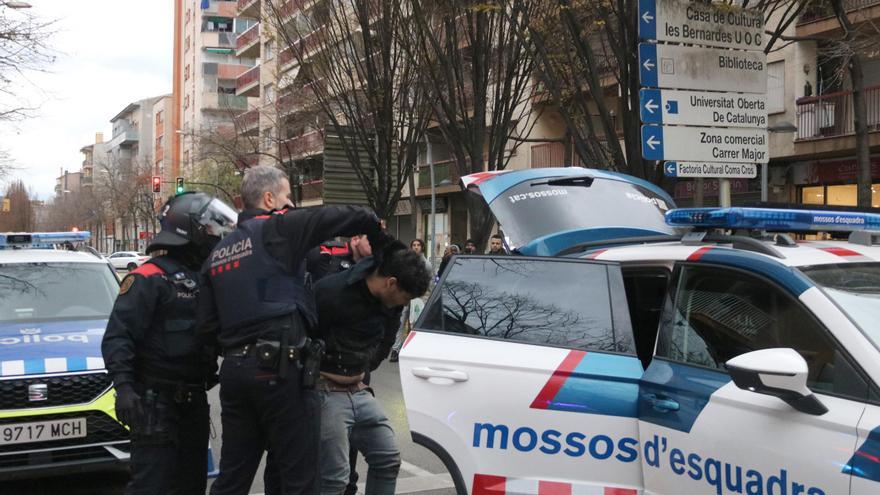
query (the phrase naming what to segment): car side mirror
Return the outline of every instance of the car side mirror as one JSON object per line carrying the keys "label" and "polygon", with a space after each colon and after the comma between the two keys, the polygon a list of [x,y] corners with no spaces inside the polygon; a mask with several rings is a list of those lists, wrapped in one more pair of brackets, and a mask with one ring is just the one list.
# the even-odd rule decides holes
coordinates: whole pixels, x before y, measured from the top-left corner
{"label": "car side mirror", "polygon": [[750,352],[728,360],[726,365],[732,379],[738,388],[761,394],[778,397],[800,412],[818,416],[825,414],[828,410],[807,386],[808,366],[803,357],[791,348],[773,348]]}

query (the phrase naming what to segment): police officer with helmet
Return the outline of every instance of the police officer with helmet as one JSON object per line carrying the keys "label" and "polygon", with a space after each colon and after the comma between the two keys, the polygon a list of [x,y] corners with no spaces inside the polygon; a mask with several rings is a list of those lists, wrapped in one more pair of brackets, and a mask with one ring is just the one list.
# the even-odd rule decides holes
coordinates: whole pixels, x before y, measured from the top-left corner
{"label": "police officer with helmet", "polygon": [[274,167],[258,166],[247,170],[240,189],[246,209],[240,216],[236,230],[218,244],[203,267],[199,319],[203,331],[215,336],[224,357],[220,372],[223,434],[219,476],[212,486],[212,495],[247,494],[265,449],[269,450],[277,469],[281,492],[285,494],[313,493],[316,487],[320,436],[320,407],[318,395],[309,388],[317,377],[321,345],[308,341],[307,333],[316,323],[315,300],[305,284],[305,258],[308,251],[327,239],[341,235],[365,234],[374,246],[386,245],[390,238],[381,231],[379,219],[366,208],[351,206],[329,206],[313,209],[289,209],[290,186],[286,176]]}
{"label": "police officer with helmet", "polygon": [[160,211],[159,218],[162,229],[145,250],[154,257],[127,275],[123,281],[102,341],[102,355],[116,391],[116,416],[131,429],[131,477],[126,494],[181,494],[204,493],[206,486],[207,447],[209,431],[209,411],[205,390],[213,383],[216,366],[212,352],[201,345],[196,330],[197,297],[199,292],[199,267],[221,237],[234,229],[235,212],[225,204],[207,194],[191,192],[172,197]]}

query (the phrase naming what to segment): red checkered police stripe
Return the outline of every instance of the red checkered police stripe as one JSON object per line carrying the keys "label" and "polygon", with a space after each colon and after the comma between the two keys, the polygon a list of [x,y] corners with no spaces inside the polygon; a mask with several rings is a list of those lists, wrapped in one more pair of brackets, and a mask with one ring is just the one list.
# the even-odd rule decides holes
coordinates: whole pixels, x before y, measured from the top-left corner
{"label": "red checkered police stripe", "polygon": [[481,474],[474,474],[472,495],[639,495],[639,490],[591,485],[564,483],[560,482],[513,478]]}

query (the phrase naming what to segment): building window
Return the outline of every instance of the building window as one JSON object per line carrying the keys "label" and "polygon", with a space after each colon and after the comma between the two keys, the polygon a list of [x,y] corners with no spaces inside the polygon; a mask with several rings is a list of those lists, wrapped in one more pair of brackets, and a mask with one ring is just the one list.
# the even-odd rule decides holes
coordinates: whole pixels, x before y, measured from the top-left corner
{"label": "building window", "polygon": [[188,164],[190,159],[190,152],[189,150],[185,150],[183,154],[183,160],[185,164]]}
{"label": "building window", "polygon": [[161,110],[157,112],[155,119],[157,124],[159,124],[163,123],[163,110],[162,112]]}
{"label": "building window", "polygon": [[187,64],[185,67],[185,72],[184,77],[185,81],[188,81],[190,77],[190,65]]}
{"label": "building window", "polygon": [[768,63],[767,82],[767,111],[771,114],[785,111],[785,61]]}
{"label": "building window", "polygon": [[191,19],[191,11],[189,8],[186,10],[185,19],[185,23],[188,25]]}
{"label": "building window", "polygon": [[[840,185],[816,186],[807,186],[801,188],[801,203],[807,205],[834,206],[847,206],[852,207],[857,206],[857,184],[838,184]],[[880,184],[872,184],[872,193],[871,203],[874,208],[880,207]]]}
{"label": "building window", "polygon": [[263,131],[263,146],[264,150],[269,150],[273,149],[273,141],[272,137],[273,129],[271,128],[265,128]]}
{"label": "building window", "polygon": [[158,148],[162,148],[163,144],[163,137],[165,136],[158,136],[156,140],[156,147]]}
{"label": "building window", "polygon": [[189,35],[187,35],[185,39],[185,52],[188,52],[190,48],[191,43],[191,39]]}
{"label": "building window", "polygon": [[188,95],[186,95],[184,101],[184,108],[187,109],[190,107],[190,96]]}
{"label": "building window", "polygon": [[202,32],[234,32],[234,26],[233,19],[227,18],[207,18],[203,21]]}
{"label": "building window", "polygon": [[271,41],[266,41],[264,44],[264,50],[263,48],[264,55],[264,59],[266,60],[270,60],[274,58],[273,45]]}
{"label": "building window", "polygon": [[264,98],[264,103],[269,104],[273,103],[275,99],[275,89],[273,85],[269,84],[264,86],[264,92],[263,90]]}

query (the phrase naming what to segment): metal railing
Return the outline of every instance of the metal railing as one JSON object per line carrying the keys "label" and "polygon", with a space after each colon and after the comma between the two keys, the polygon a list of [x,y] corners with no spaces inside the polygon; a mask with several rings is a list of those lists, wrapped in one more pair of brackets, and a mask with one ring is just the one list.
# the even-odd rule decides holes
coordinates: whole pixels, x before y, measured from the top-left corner
{"label": "metal railing", "polygon": [[313,180],[301,183],[301,200],[308,200],[319,199],[323,197],[323,190],[324,180]]}
{"label": "metal railing", "polygon": [[[831,17],[835,15],[831,5],[824,2],[812,4],[806,7],[798,20],[798,24],[803,24]],[[880,4],[880,0],[843,0],[844,11],[851,12],[860,9],[866,8],[875,5]]]}
{"label": "metal railing", "polygon": [[[853,100],[851,91],[843,91],[812,97],[802,98],[797,101],[797,140],[811,140],[851,135],[855,132],[853,117]],[[870,132],[880,131],[880,86],[874,86],[865,89],[864,94],[867,113],[867,124]]]}
{"label": "metal railing", "polygon": [[240,75],[236,80],[236,91],[241,92],[255,82],[259,82],[260,76],[260,65],[257,65]]}
{"label": "metal railing", "polygon": [[255,41],[259,42],[260,38],[260,28],[261,24],[257,23],[236,37],[236,50],[239,52],[251,45]]}
{"label": "metal railing", "polygon": [[324,140],[322,133],[318,131],[314,131],[282,141],[282,155],[290,159],[297,159],[309,154],[323,150]]}
{"label": "metal railing", "polygon": [[[448,180],[450,185],[458,185],[460,178],[460,173],[456,161],[454,159],[450,160],[438,161],[433,164],[434,172],[434,182],[435,186],[439,186],[444,180]],[[431,182],[430,173],[430,167],[426,164],[422,164],[418,171],[418,189],[430,189]]]}

